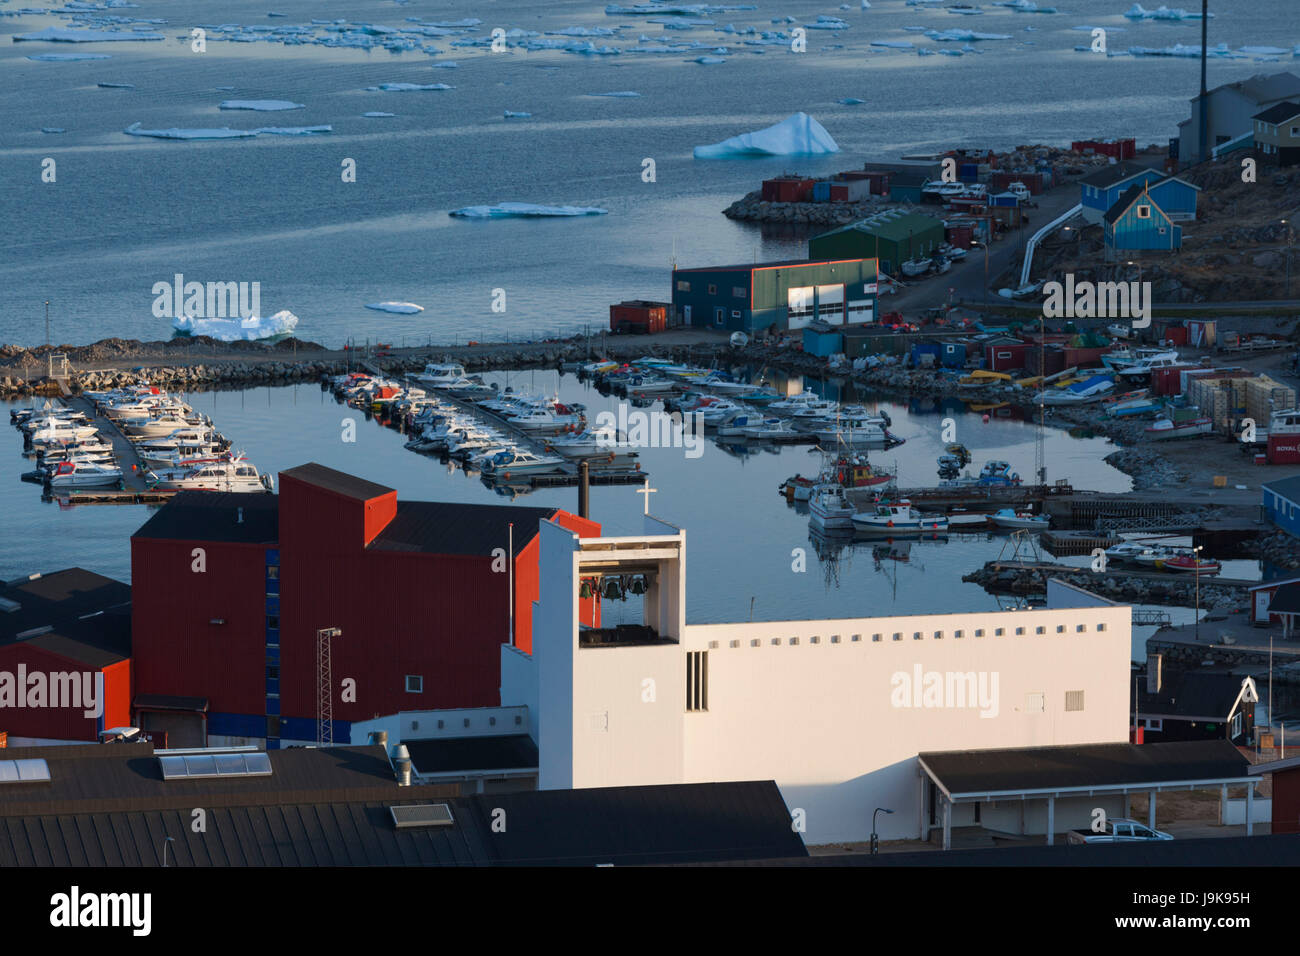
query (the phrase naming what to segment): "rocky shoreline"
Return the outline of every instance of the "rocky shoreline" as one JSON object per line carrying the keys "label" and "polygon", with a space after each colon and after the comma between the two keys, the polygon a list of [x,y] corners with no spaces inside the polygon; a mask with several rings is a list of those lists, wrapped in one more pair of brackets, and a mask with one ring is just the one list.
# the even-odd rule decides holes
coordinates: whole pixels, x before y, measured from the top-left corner
{"label": "rocky shoreline", "polygon": [[[975,583],[994,593],[1045,594],[1049,577],[1064,581],[1091,592],[1125,604],[1137,604],[1193,607],[1197,606],[1196,584],[1181,578],[1172,578],[1167,582],[1125,577],[1121,574],[1106,574],[1082,570],[1075,572],[1006,569],[999,571],[987,565],[962,577],[963,582]],[[1241,588],[1209,583],[1203,576],[1199,590],[1199,607],[1236,607],[1244,602],[1246,592]]]}
{"label": "rocky shoreline", "polygon": [[751,222],[824,225],[828,226],[843,225],[863,219],[888,206],[880,198],[854,203],[802,202],[788,203],[763,201],[760,190],[749,192],[722,211],[728,219]]}

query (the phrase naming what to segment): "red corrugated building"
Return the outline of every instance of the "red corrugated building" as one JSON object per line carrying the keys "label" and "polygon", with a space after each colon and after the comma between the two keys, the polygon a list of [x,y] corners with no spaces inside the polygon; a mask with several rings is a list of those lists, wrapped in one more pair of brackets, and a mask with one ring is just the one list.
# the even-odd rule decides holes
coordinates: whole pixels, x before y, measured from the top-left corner
{"label": "red corrugated building", "polygon": [[1088,152],[1113,157],[1118,161],[1133,159],[1136,154],[1136,141],[1132,138],[1113,140],[1093,140],[1072,142],[1071,149],[1076,152]]}
{"label": "red corrugated building", "polygon": [[761,189],[761,201],[772,202],[790,203],[811,201],[811,193],[816,180],[809,178],[805,178],[790,176],[783,176],[763,181]]}
{"label": "red corrugated building", "polygon": [[97,741],[101,730],[129,724],[131,685],[131,586],[76,567],[45,575],[37,574],[0,586],[0,708],[0,730],[8,734],[12,746],[45,741]]}
{"label": "red corrugated building", "polygon": [[667,317],[672,303],[642,300],[627,300],[610,306],[610,328],[612,332],[627,332],[645,334],[651,334],[664,331],[667,326]]}
{"label": "red corrugated building", "polygon": [[[396,490],[310,463],[281,473],[278,496],[182,492],[132,536],[136,692],[140,722],[147,725],[158,699],[186,697],[206,704],[206,733],[216,738],[279,741],[317,739],[317,632],[338,627],[331,644],[334,740],[347,739],[349,723],[407,710],[499,705],[500,647],[511,639],[510,588],[515,587],[514,635],[520,648],[531,650],[531,599],[537,580],[536,534],[541,520],[552,519],[586,537],[600,534],[600,525],[558,509],[398,501]],[[598,598],[585,605],[584,622],[598,624]]]}
{"label": "red corrugated building", "polygon": [[1031,346],[1020,340],[1008,339],[991,343],[985,345],[985,368],[990,371],[1003,372],[1008,372],[1026,367],[1026,354]]}

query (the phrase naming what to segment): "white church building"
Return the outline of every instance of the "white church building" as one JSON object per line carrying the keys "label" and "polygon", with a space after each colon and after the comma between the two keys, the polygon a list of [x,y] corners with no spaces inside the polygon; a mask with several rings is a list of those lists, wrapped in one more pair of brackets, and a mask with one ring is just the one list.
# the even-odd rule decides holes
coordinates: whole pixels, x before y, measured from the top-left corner
{"label": "white church building", "polygon": [[[584,538],[551,521],[540,524],[540,595],[534,609],[533,652],[502,647],[501,705],[537,744],[537,787],[555,789],[774,779],[810,845],[867,840],[877,815],[880,839],[927,838],[931,829],[977,825],[1009,833],[1043,833],[1087,826],[1096,806],[1115,816],[1126,812],[1123,794],[1054,793],[1043,801],[950,794],[917,758],[920,753],[1127,743],[1131,609],[1085,595],[1072,607],[872,618],[695,625],[686,623],[687,551],[685,531],[647,515],[640,536]],[[645,583],[643,624],[594,629],[579,624],[579,593],[610,575]]]}

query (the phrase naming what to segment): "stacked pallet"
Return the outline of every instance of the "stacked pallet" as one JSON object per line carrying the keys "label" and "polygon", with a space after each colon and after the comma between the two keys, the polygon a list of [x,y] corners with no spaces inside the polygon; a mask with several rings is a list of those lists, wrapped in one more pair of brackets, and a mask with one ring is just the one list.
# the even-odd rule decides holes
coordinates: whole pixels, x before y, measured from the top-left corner
{"label": "stacked pallet", "polygon": [[1273,412],[1287,410],[1296,408],[1296,389],[1281,384],[1265,375],[1261,375],[1246,381],[1246,416],[1252,419],[1261,427],[1266,427]]}

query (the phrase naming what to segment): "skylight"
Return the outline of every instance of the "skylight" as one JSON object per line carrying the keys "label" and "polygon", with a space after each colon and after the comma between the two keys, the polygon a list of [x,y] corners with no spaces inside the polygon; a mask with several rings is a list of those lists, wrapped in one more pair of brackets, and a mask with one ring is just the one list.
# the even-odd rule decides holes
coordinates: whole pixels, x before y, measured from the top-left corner
{"label": "skylight", "polygon": [[0,760],[0,784],[43,782],[49,782],[51,778],[47,764],[44,759],[22,759],[18,760]]}
{"label": "skylight", "polygon": [[268,755],[263,752],[243,753],[192,754],[159,756],[158,760],[165,780],[269,776],[273,774]]}

